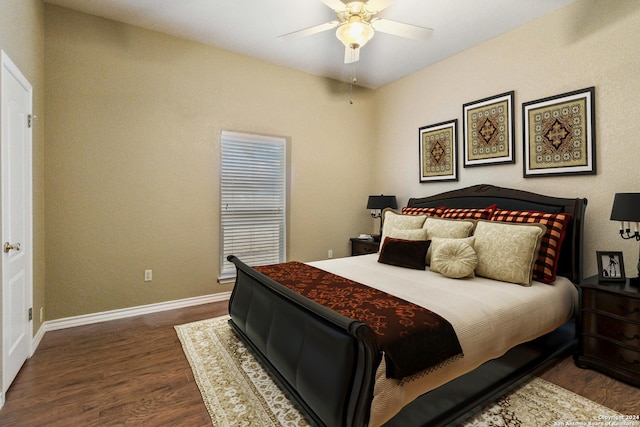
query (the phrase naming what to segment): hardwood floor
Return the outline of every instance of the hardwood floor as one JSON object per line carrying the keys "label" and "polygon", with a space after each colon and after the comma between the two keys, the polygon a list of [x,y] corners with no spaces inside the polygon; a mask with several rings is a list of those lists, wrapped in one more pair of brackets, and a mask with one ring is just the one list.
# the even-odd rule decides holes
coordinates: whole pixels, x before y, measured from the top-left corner
{"label": "hardwood floor", "polygon": [[[148,426],[177,425],[194,427],[211,425],[210,419],[174,329],[176,325],[227,314],[227,302],[220,302],[46,333],[34,356],[28,360],[8,392],[4,408],[0,410],[0,426],[102,426],[125,425]],[[578,369],[569,356],[545,371],[541,377],[627,415],[640,414],[640,389],[624,384],[594,371]]]}
{"label": "hardwood floor", "polygon": [[607,407],[611,408],[625,415],[640,415],[640,388],[616,380],[594,370],[578,368],[573,362],[573,357],[567,357],[543,372],[537,375],[546,380]]}
{"label": "hardwood floor", "polygon": [[6,394],[5,406],[0,411],[0,426],[111,426],[120,425],[153,426],[211,426],[210,419],[174,329],[176,325],[227,314],[227,302],[220,302],[63,330],[47,332],[33,357],[29,359]]}

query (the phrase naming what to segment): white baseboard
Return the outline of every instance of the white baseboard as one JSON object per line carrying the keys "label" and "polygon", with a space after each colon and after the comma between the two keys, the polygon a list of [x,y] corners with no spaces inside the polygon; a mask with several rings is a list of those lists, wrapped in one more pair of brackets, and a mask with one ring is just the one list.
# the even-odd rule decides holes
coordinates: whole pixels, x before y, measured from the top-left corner
{"label": "white baseboard", "polygon": [[91,324],[141,315],[204,304],[229,300],[232,292],[228,291],[203,296],[165,302],[109,311],[70,317],[43,322],[40,328],[33,338],[31,349],[32,356],[46,332]]}

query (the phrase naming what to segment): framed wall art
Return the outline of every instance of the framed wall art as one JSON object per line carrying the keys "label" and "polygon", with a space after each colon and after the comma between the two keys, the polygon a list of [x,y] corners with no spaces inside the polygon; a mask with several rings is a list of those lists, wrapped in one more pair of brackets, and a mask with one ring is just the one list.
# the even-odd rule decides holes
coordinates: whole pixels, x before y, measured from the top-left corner
{"label": "framed wall art", "polygon": [[625,275],[623,256],[622,252],[611,252],[597,251],[598,279],[600,281],[626,281]]}
{"label": "framed wall art", "polygon": [[595,88],[591,87],[526,103],[523,103],[523,133],[524,177],[535,177],[555,175],[586,174],[596,174],[595,141]]}
{"label": "framed wall art", "polygon": [[441,181],[458,181],[457,166],[457,119],[453,120],[432,125],[424,126],[419,128],[419,136],[420,182]]}
{"label": "framed wall art", "polygon": [[514,91],[471,102],[463,105],[463,113],[464,167],[488,165],[502,163],[514,163],[514,120],[513,109]]}

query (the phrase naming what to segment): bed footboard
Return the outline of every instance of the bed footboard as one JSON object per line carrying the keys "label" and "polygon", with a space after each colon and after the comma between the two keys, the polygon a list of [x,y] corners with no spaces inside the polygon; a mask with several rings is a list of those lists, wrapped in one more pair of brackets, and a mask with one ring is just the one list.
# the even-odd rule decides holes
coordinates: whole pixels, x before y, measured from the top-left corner
{"label": "bed footboard", "polygon": [[228,260],[236,265],[237,279],[229,304],[230,324],[243,341],[248,345],[282,388],[286,389],[314,423],[321,426],[362,426],[367,425],[376,370],[381,356],[376,344],[374,333],[367,325],[341,315],[299,295],[246,265],[235,256],[229,256]]}

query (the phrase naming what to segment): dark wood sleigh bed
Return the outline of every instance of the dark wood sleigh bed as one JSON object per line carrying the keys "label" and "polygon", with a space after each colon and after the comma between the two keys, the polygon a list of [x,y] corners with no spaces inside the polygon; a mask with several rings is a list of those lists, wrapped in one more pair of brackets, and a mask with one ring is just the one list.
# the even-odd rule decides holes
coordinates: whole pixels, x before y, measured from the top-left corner
{"label": "dark wood sleigh bed", "polygon": [[[322,426],[368,426],[376,370],[382,357],[373,331],[363,323],[339,314],[296,293],[245,264],[235,256],[229,256],[237,269],[237,279],[229,304],[230,326],[254,353],[275,380],[300,407],[311,423]],[[575,326],[572,320],[552,332],[513,348],[501,357],[489,361],[472,371],[418,397],[387,422],[385,426],[435,426],[454,425],[478,410],[485,404],[502,395],[528,378],[532,373],[573,349],[576,344]],[[582,273],[582,231],[587,199],[550,197],[529,192],[487,185],[478,185],[428,197],[409,199],[408,207],[483,208],[495,204],[501,209],[542,211],[552,213],[568,213],[572,215],[559,259],[558,274],[578,284]]]}

